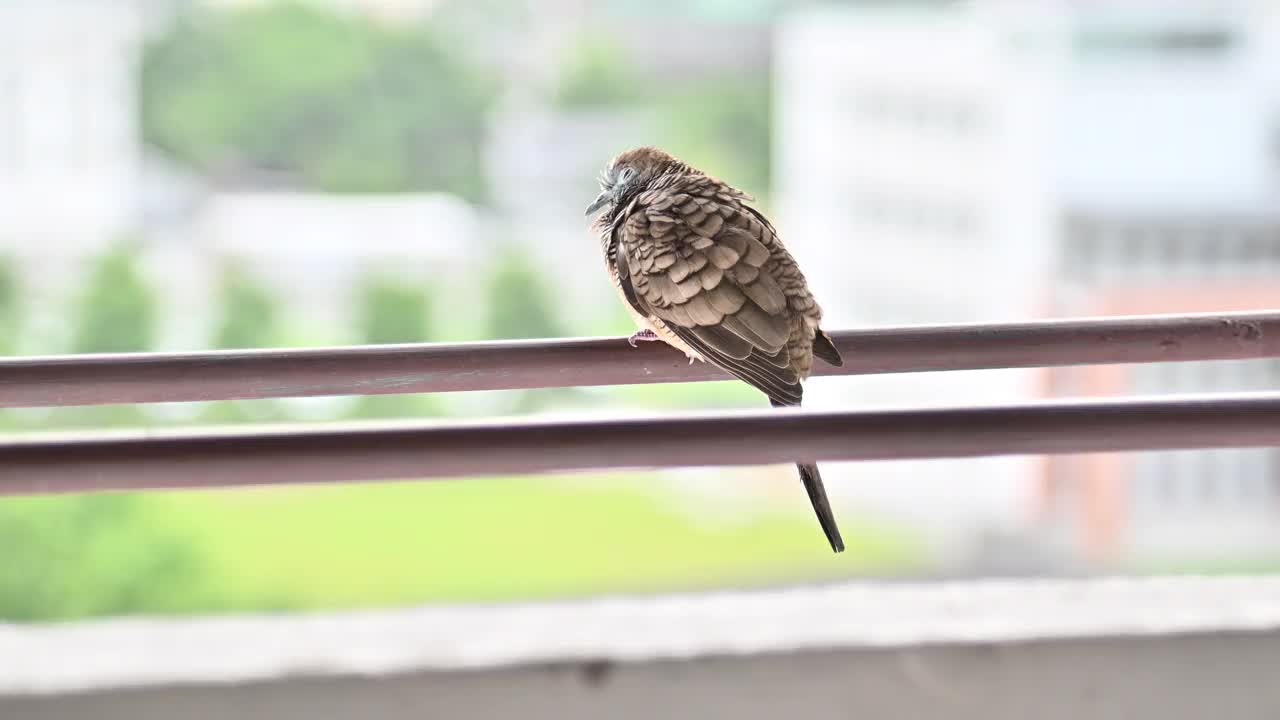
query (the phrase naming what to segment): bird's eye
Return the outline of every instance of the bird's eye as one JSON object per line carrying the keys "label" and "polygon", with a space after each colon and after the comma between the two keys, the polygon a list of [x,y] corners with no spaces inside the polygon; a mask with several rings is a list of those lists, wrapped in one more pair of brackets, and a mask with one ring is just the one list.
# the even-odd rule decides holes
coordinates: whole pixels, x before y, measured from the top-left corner
{"label": "bird's eye", "polygon": [[634,176],[635,172],[633,168],[629,167],[623,167],[618,174],[617,182],[620,184],[625,184]]}

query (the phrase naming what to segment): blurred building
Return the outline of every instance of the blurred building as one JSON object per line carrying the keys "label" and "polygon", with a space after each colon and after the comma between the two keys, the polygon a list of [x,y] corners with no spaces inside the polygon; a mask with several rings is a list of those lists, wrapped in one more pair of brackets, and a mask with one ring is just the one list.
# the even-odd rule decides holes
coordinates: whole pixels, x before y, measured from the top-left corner
{"label": "blurred building", "polygon": [[142,168],[137,109],[137,78],[148,7],[139,0],[11,0],[0,4],[0,254],[17,259],[29,317],[24,319],[30,334],[53,337],[65,329],[64,302],[79,286],[83,258],[138,229],[139,186]]}
{"label": "blurred building", "polygon": [[[1280,15],[1263,3],[976,4],[930,9],[815,9],[792,16],[779,30],[777,184],[782,224],[799,256],[824,258],[806,265],[834,326],[1013,319],[1040,316],[1262,308],[1280,302],[1280,95]],[[1269,450],[1134,456],[1132,464],[1095,458],[985,463],[908,464],[875,476],[888,485],[910,472],[916,482],[894,486],[904,504],[940,493],[994,522],[1000,510],[1030,500],[1042,524],[1069,547],[1102,559],[1144,559],[1197,547],[1209,553],[1280,546],[1280,478]],[[1269,363],[1219,363],[1176,368],[1096,369],[1038,374],[993,372],[860,380],[851,384],[845,402],[970,403],[1054,394],[1160,392],[1273,386],[1280,375]],[[974,500],[998,483],[1009,495]],[[857,486],[874,480],[863,468]]]}
{"label": "blurred building", "polygon": [[42,252],[76,253],[101,245],[134,228],[140,159],[137,113],[137,81],[143,17],[140,4],[126,0],[13,0],[0,4],[0,248],[17,251],[38,246]]}

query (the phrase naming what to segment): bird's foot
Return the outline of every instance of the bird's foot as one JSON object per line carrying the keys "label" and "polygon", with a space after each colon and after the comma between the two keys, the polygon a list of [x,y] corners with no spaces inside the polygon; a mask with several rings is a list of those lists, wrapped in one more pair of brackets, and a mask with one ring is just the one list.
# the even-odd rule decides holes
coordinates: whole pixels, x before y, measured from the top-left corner
{"label": "bird's foot", "polygon": [[630,336],[627,340],[628,344],[632,347],[637,347],[637,342],[643,341],[645,342],[661,340],[651,329],[642,329]]}

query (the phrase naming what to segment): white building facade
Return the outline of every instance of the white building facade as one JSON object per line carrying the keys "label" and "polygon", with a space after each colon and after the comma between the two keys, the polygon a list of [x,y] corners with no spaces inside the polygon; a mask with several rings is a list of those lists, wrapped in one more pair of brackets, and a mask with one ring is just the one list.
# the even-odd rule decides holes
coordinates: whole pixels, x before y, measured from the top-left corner
{"label": "white building facade", "polygon": [[41,253],[75,253],[106,244],[134,227],[140,159],[137,102],[137,80],[143,29],[141,8],[130,0],[10,0],[0,5],[0,247],[20,251],[39,246]]}
{"label": "white building facade", "polygon": [[[1263,3],[1016,4],[988,2],[928,10],[823,8],[793,15],[779,30],[776,69],[776,184],[781,228],[805,267],[833,327],[1026,319],[1044,316],[1228,309],[1209,286],[1247,278],[1280,281],[1280,34],[1280,13]],[[1037,501],[1033,489],[1045,466],[1035,458],[849,467],[840,488],[865,503],[957,521],[958,526],[1018,525]],[[1045,394],[1045,375],[1033,372],[991,372],[817,381],[811,404],[975,404],[1033,398]],[[1142,505],[1161,494],[1140,491],[1128,497],[1133,524],[1124,548],[1135,551],[1168,514]],[[1239,452],[1213,466],[1194,454],[1182,465],[1219,480],[1254,462],[1275,469],[1271,454]],[[1176,263],[1188,283],[1142,295],[1143,287],[1164,284]],[[1182,245],[1146,232],[1153,223],[1175,224]],[[1124,382],[1124,392],[1156,392],[1149,374]],[[1280,488],[1275,499],[1261,523],[1280,527]],[[1261,370],[1237,364],[1221,372],[1254,378]],[[1118,293],[1139,293],[1144,302],[1100,302]],[[1204,256],[1182,257],[1180,247],[1208,248]],[[1138,232],[1082,232],[1080,228],[1133,228]],[[1243,513],[1231,509],[1214,522],[1231,524]],[[1224,382],[1206,380],[1202,389],[1222,388]]]}

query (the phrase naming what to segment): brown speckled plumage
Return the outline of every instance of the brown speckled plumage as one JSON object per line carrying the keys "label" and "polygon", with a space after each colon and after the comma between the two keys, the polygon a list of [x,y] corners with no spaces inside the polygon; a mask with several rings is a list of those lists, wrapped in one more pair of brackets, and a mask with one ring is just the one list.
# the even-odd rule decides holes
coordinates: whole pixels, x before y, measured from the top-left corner
{"label": "brown speckled plumage", "polygon": [[[769,221],[748,204],[748,195],[654,147],[631,149],[614,158],[601,178],[602,194],[587,212],[602,212],[594,225],[600,233],[606,268],[637,324],[692,358],[713,363],[765,393],[774,406],[799,406],[803,395],[801,382],[810,375],[814,355],[834,365],[842,364],[839,354],[819,326],[823,315],[793,257],[787,252]],[[844,549],[815,464],[801,464],[800,473],[825,533],[836,552]]]}

